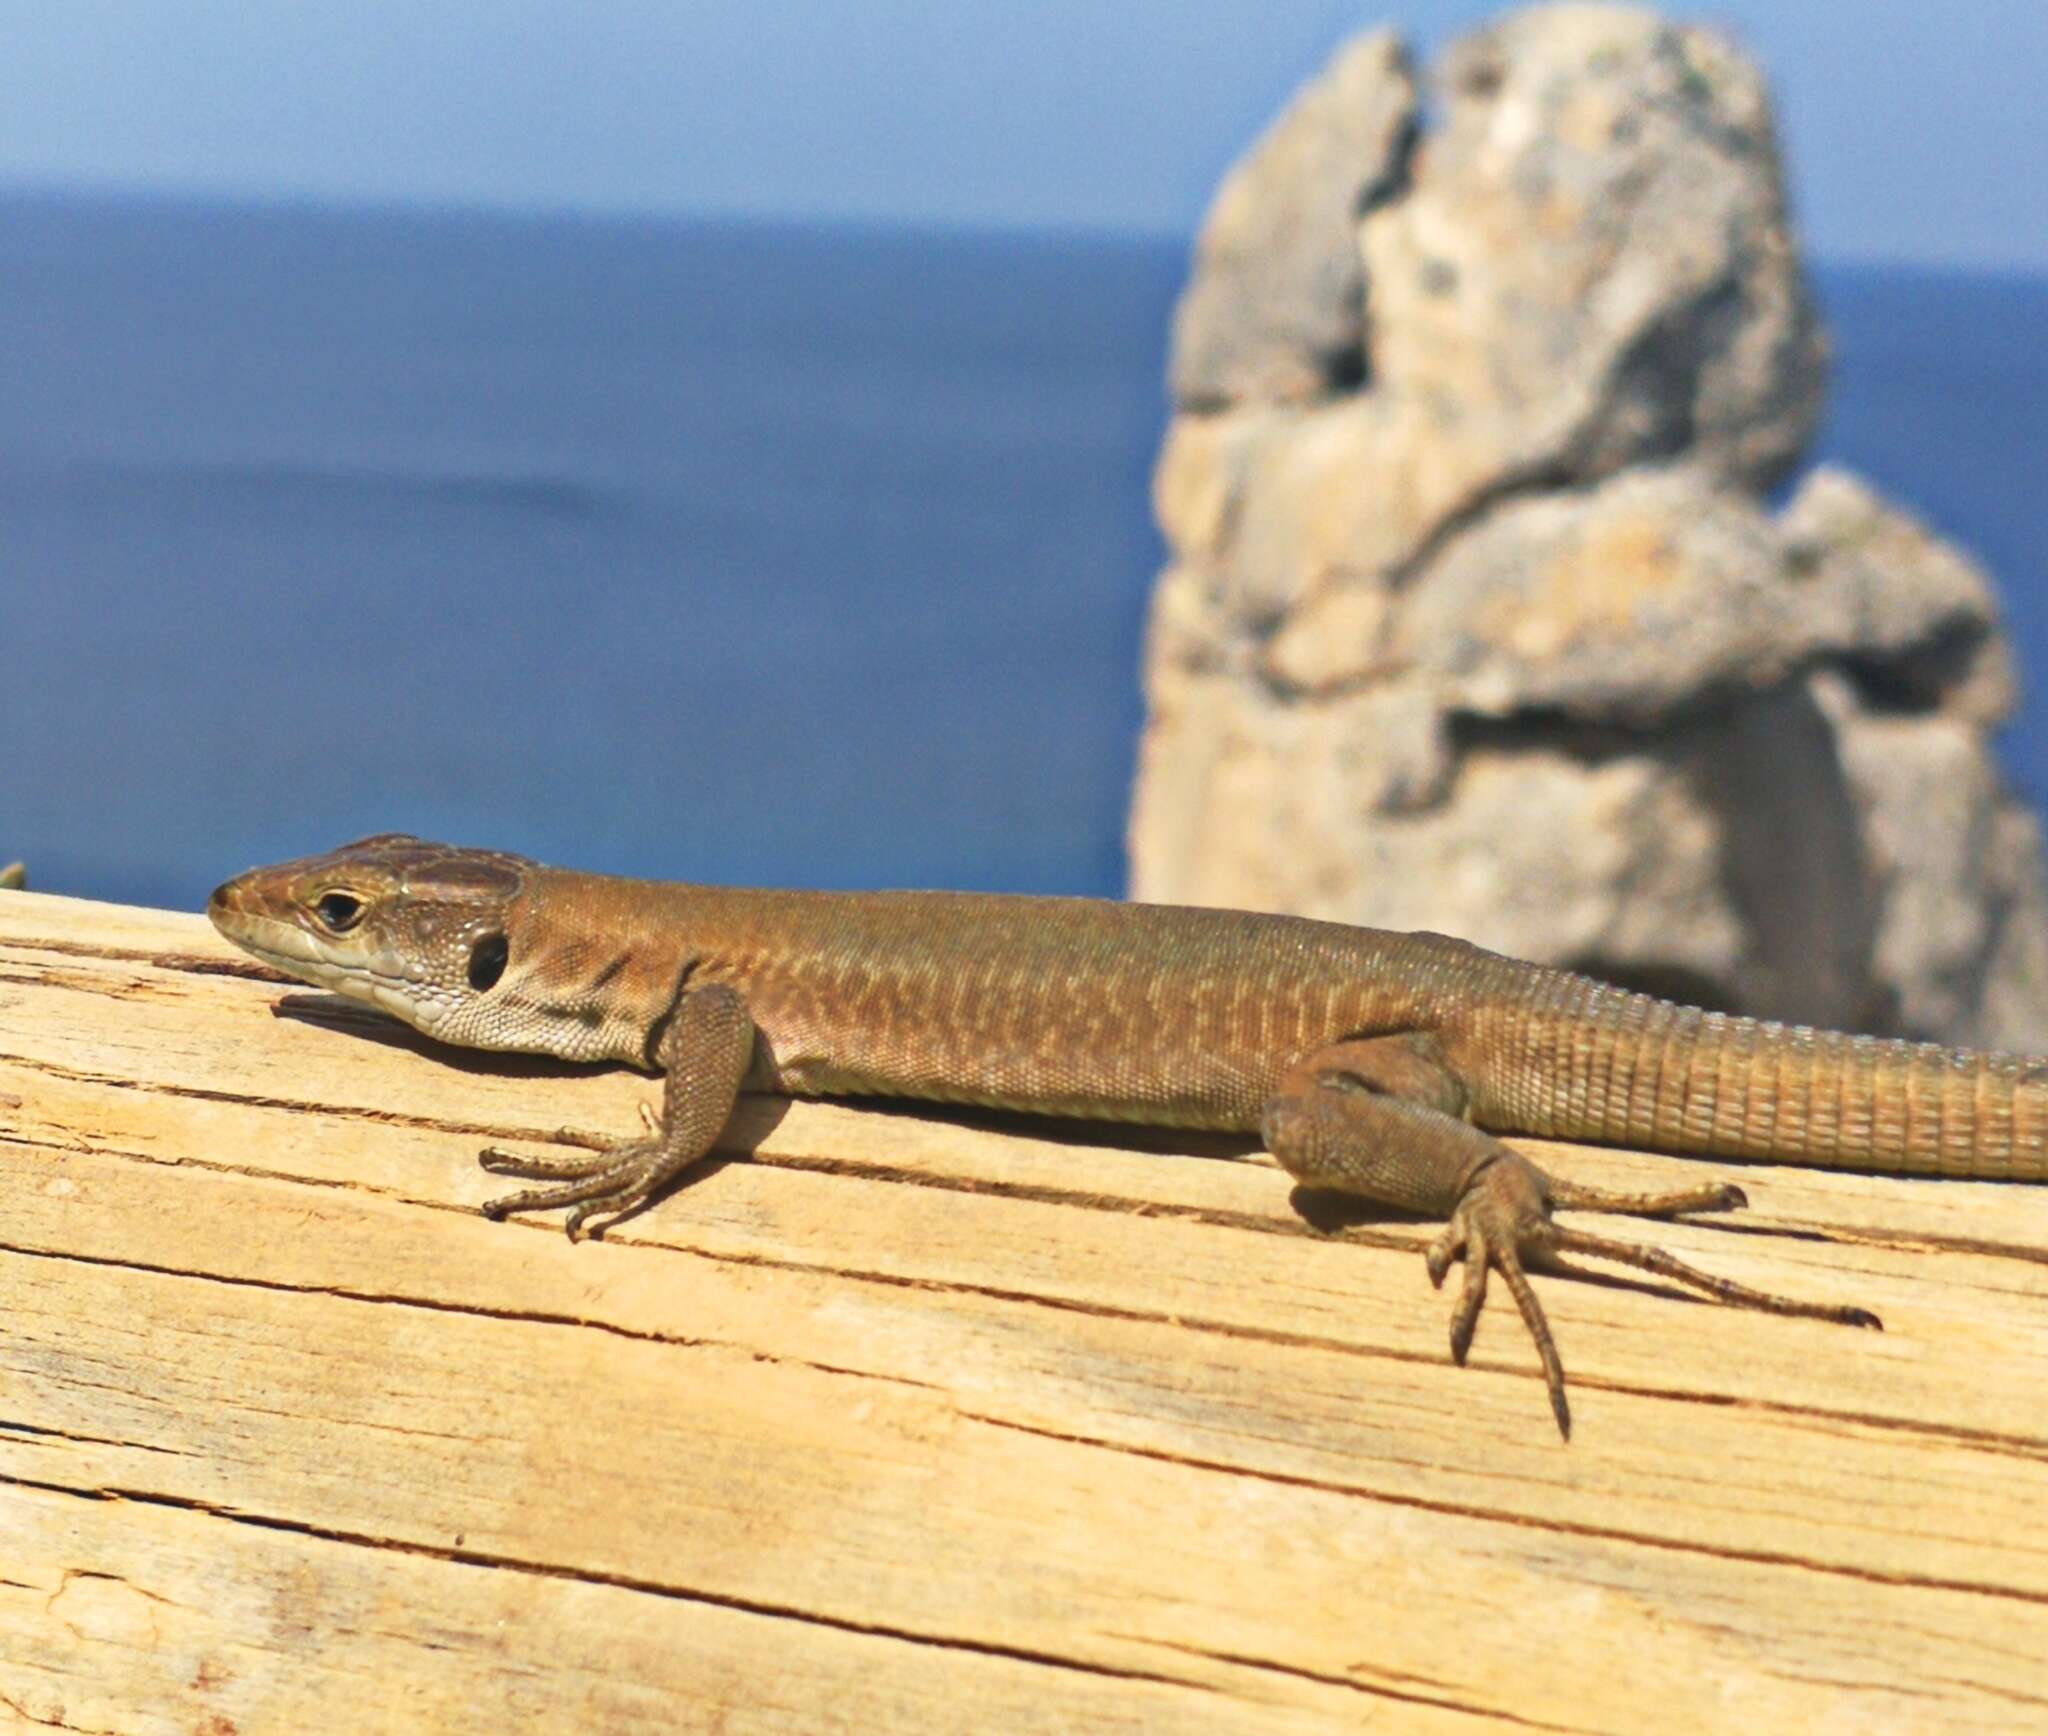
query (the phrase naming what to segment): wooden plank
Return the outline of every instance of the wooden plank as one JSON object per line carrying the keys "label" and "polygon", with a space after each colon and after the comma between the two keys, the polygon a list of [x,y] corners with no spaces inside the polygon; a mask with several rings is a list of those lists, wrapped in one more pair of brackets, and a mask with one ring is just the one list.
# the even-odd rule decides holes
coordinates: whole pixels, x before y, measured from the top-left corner
{"label": "wooden plank", "polygon": [[[198,920],[14,893],[0,899],[0,1308],[0,1496],[24,1550],[0,1575],[1,1701],[93,1728],[287,1725],[352,1681],[417,1680],[361,1707],[364,1724],[429,1729],[539,1702],[592,1727],[1277,1728],[1464,1725],[1483,1715],[1576,1729],[1844,1722],[1944,1729],[2048,1721],[2048,1190],[1757,1170],[1750,1229],[1675,1225],[1658,1240],[1730,1277],[1877,1307],[1883,1336],[1679,1302],[1644,1287],[1540,1280],[1574,1380],[1577,1438],[1558,1443],[1517,1321],[1492,1316],[1466,1371],[1444,1356],[1445,1304],[1422,1280],[1427,1226],[1393,1219],[1332,1239],[1303,1228],[1274,1169],[1216,1141],[1105,1145],[1096,1136],[816,1104],[750,1103],[738,1131],[752,1161],[724,1161],[600,1245],[572,1246],[546,1224],[490,1225],[466,1209],[499,1186],[472,1164],[483,1139],[548,1140],[559,1122],[626,1130],[645,1079],[439,1051],[326,997],[260,980]],[[1705,1173],[1680,1161],[1552,1147],[1542,1160],[1616,1184]],[[202,1653],[240,1661],[209,1699],[192,1686]],[[297,1629],[267,1617],[282,1583],[305,1586]],[[112,1610],[71,1630],[29,1610]]]}
{"label": "wooden plank", "polygon": [[0,1512],[13,1558],[0,1584],[0,1710],[27,1726],[187,1736],[194,1731],[537,1728],[623,1731],[715,1726],[730,1732],[948,1728],[967,1718],[1001,1731],[1208,1729],[1221,1727],[1212,1695],[1170,1684],[1089,1675],[1052,1664],[935,1647],[781,1614],[281,1528],[229,1522],[202,1510],[141,1500],[100,1499],[18,1485],[0,1488]]}

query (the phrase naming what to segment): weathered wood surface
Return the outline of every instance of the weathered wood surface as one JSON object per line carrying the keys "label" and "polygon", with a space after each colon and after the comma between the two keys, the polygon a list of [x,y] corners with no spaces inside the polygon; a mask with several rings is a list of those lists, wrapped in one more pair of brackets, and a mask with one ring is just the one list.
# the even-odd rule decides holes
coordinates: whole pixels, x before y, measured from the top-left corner
{"label": "weathered wood surface", "polygon": [[[467,1209],[501,1187],[471,1161],[484,1140],[549,1141],[562,1123],[630,1131],[647,1080],[437,1050],[332,998],[262,980],[194,918],[14,893],[0,895],[0,1708],[32,1727],[181,1732],[482,1727],[971,1730],[1464,1728],[1490,1717],[1567,1730],[2048,1727],[2048,1190],[1752,1170],[1742,1226],[1658,1229],[1666,1246],[1739,1280],[1877,1308],[1883,1336],[1687,1303],[1641,1287],[1538,1279],[1574,1383],[1577,1438],[1556,1440],[1528,1340],[1502,1298],[1459,1372],[1421,1262],[1430,1226],[1389,1220],[1331,1239],[1305,1229],[1270,1165],[841,1106],[749,1103],[750,1160],[723,1162],[603,1243],[571,1246],[547,1223],[488,1224]],[[1554,1147],[1543,1155],[1584,1179],[1646,1186],[1707,1173],[1681,1161]]]}

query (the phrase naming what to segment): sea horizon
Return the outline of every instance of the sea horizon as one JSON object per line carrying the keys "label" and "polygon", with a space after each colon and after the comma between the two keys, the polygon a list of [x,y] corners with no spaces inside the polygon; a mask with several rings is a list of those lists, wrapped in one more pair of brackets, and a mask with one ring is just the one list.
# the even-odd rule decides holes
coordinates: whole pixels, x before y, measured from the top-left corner
{"label": "sea horizon", "polygon": [[[1139,623],[1164,552],[1149,519],[1148,479],[1164,423],[1167,320],[1192,242],[1161,234],[399,206],[0,187],[0,316],[15,335],[0,423],[0,720],[14,751],[0,781],[0,860],[25,857],[36,887],[193,908],[224,872],[366,831],[407,826],[615,871],[818,885],[928,884],[1111,894],[1122,890],[1122,826],[1137,732]],[[1828,416],[1808,462],[1843,461],[1985,565],[2004,599],[2029,697],[2002,745],[2009,774],[2032,797],[2047,788],[2048,512],[2033,478],[2048,442],[2048,274],[1824,260],[1811,268],[1836,353]]]}

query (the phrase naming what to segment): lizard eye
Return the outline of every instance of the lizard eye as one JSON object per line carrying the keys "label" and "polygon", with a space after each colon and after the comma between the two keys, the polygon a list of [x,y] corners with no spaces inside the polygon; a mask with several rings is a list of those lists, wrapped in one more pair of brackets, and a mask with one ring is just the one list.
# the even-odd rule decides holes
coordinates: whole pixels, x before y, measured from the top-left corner
{"label": "lizard eye", "polygon": [[495,933],[479,939],[471,950],[468,968],[468,983],[474,991],[482,993],[493,987],[501,978],[508,959],[508,943],[505,934]]}
{"label": "lizard eye", "polygon": [[315,912],[322,925],[336,934],[344,933],[355,927],[362,917],[364,908],[362,901],[343,891],[330,891],[322,896],[314,906]]}

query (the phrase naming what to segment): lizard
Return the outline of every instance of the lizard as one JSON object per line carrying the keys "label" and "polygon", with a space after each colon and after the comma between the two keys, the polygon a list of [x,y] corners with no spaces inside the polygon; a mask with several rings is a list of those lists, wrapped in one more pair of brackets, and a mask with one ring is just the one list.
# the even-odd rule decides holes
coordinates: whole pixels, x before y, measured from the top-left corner
{"label": "lizard", "polygon": [[1871,1311],[1759,1292],[1644,1246],[1557,1223],[1559,1209],[1664,1217],[1746,1207],[1744,1190],[1724,1181],[1659,1194],[1611,1193],[1549,1174],[1499,1136],[1589,1141],[1689,1155],[1955,1177],[2048,1181],[2048,1060],[1795,1027],[1681,1005],[1431,933],[1395,933],[1283,915],[1090,899],[956,892],[810,892],[636,880],[548,867],[515,855],[386,833],[232,878],[212,892],[208,914],[221,933],[267,965],[380,1009],[448,1045],[626,1064],[663,1075],[662,1103],[641,1137],[571,1161],[484,1149],[483,1168],[536,1185],[484,1204],[485,1216],[560,1210],[572,1241],[638,1211],[714,1148],[743,1091],[903,1098],[1063,1117],[1253,1134],[1296,1183],[1446,1220],[1425,1257],[1435,1287],[1463,1260],[1449,1349],[1462,1366],[1495,1271],[1533,1337],[1560,1434],[1571,1435],[1563,1367],[1528,1269],[1571,1270],[1566,1253],[1611,1259],[1736,1305],[1874,1329]]}

